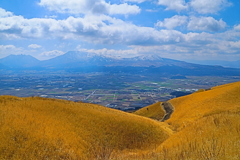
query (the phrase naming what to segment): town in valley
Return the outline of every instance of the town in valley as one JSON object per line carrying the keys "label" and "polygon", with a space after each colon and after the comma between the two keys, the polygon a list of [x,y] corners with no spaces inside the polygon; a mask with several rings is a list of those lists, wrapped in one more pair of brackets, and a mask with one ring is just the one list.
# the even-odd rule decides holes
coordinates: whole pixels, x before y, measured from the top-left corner
{"label": "town in valley", "polygon": [[67,73],[64,71],[59,71],[55,72],[38,74],[40,73],[31,72],[17,73],[6,73],[0,75],[0,95],[10,95],[22,97],[28,97],[35,96],[47,98],[53,98],[62,99],[79,102],[93,103],[125,111],[134,110],[147,106],[159,101],[165,101],[180,96],[189,94],[197,91],[200,89],[210,89],[211,87],[227,83],[238,81],[240,77],[236,76],[215,77],[213,76],[178,76],[148,75],[144,75],[123,73],[111,74],[98,72],[94,73]]}

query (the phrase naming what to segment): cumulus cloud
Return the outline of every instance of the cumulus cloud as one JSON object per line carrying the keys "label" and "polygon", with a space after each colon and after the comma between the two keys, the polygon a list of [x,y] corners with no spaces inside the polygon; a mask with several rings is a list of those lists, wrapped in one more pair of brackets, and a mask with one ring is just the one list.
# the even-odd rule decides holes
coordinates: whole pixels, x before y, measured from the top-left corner
{"label": "cumulus cloud", "polygon": [[168,10],[175,10],[179,12],[179,11],[186,10],[187,8],[187,3],[186,5],[185,0],[158,0],[158,4],[161,5],[168,7],[165,9]]}
{"label": "cumulus cloud", "polygon": [[42,60],[44,60],[59,56],[64,54],[64,52],[62,51],[57,50],[54,50],[50,51],[46,51],[40,54],[40,56],[38,58]]}
{"label": "cumulus cloud", "polygon": [[35,49],[43,47],[37,44],[31,44],[27,47],[30,48]]}
{"label": "cumulus cloud", "polygon": [[116,58],[121,58],[134,57],[138,56],[140,52],[134,48],[128,49],[119,49],[121,50],[111,49],[104,48],[102,49],[92,49],[78,48],[78,52],[79,51],[85,52],[92,53],[100,55],[103,55],[107,57]]}
{"label": "cumulus cloud", "polygon": [[239,25],[235,25],[234,28],[235,29],[233,30],[240,31],[240,23]]}
{"label": "cumulus cloud", "polygon": [[[112,55],[115,54],[128,55],[130,52],[132,55],[140,53],[163,53],[167,56],[179,53],[193,54],[214,53],[218,52],[221,47],[221,51],[227,53],[235,53],[238,49],[240,32],[240,25],[235,25],[232,30],[219,33],[198,33],[204,31],[216,32],[222,30],[226,27],[226,23],[222,20],[217,20],[211,17],[193,17],[189,18],[185,16],[174,16],[164,20],[155,25],[167,28],[158,30],[150,27],[143,27],[135,25],[130,22],[126,22],[120,19],[114,18],[103,14],[99,15],[89,14],[82,17],[67,17],[69,18],[59,20],[50,18],[35,18],[29,19],[11,14],[4,10],[2,10],[3,14],[8,15],[0,17],[0,38],[3,39],[1,35],[5,34],[12,37],[24,38],[47,39],[60,39],[71,40],[67,42],[78,42],[85,41],[98,44],[107,44],[131,46],[134,49],[125,50],[103,49],[90,51]],[[39,59],[49,59],[64,53],[61,51],[55,50],[53,51],[43,52],[39,57]],[[180,25],[187,25],[188,29],[198,32],[183,33],[173,29],[176,27]],[[16,50],[12,44],[8,46],[0,46],[0,52],[2,48],[12,48],[12,52]],[[38,46],[33,44],[28,47],[33,48]],[[222,45],[223,42],[228,45]]]}
{"label": "cumulus cloud", "polygon": [[191,30],[200,31],[204,31],[217,32],[222,30],[226,27],[226,23],[221,19],[219,21],[215,19],[212,17],[192,17],[191,16],[190,21],[188,24],[188,29]]}
{"label": "cumulus cloud", "polygon": [[153,28],[147,27],[140,27],[122,20],[103,15],[99,16],[89,15],[82,18],[68,17],[67,19],[61,20],[41,18],[26,19],[21,16],[16,16],[1,18],[0,31],[9,35],[15,35],[19,37],[28,38],[56,38],[56,37],[64,39],[80,39],[84,41],[89,41],[93,43],[110,44],[142,45],[149,45],[162,43],[177,42],[183,39],[181,32],[168,30],[164,30],[158,31]]}
{"label": "cumulus cloud", "polygon": [[[147,54],[151,53],[152,54],[158,55],[162,57],[182,60],[186,60],[186,56],[189,59],[212,59],[210,58],[217,59],[215,58],[223,59],[228,58],[233,59],[233,57],[240,58],[240,56],[236,54],[239,50],[239,45],[240,41],[235,42],[216,39],[211,34],[207,33],[190,33],[185,35],[186,40],[184,43],[168,44],[157,45],[153,46],[149,46],[133,45],[127,49],[123,49],[119,50],[103,48],[104,49],[88,49],[80,48],[79,51],[82,51],[92,53],[102,54],[109,57],[120,58],[134,57],[140,55]],[[228,33],[223,33],[226,34]]]}
{"label": "cumulus cloud", "polygon": [[24,52],[23,48],[14,46],[15,45],[0,45],[0,58],[6,57],[7,55],[12,54],[20,54],[24,53]]}
{"label": "cumulus cloud", "polygon": [[[139,7],[135,5],[128,5],[127,3],[119,4],[111,4],[104,1],[106,0],[77,0],[79,1],[73,0],[67,0],[69,1],[63,0],[57,0],[59,1],[53,0],[41,0],[38,4],[47,8],[52,11],[56,11],[60,13],[80,14],[90,14],[88,13],[95,14],[111,14],[109,15],[118,14],[122,14],[126,15],[131,14],[137,14],[141,11]],[[124,9],[125,7],[125,11]]]}
{"label": "cumulus cloud", "polygon": [[13,16],[13,13],[11,12],[9,12],[2,8],[0,8],[0,17],[8,17]]}
{"label": "cumulus cloud", "polygon": [[230,42],[231,47],[234,49],[238,49],[239,51],[240,47],[240,40],[235,42]]}
{"label": "cumulus cloud", "polygon": [[222,9],[224,8],[233,5],[227,0],[191,0],[189,4],[193,9],[199,13],[204,14],[210,14],[208,13],[214,14],[218,12]]}
{"label": "cumulus cloud", "polygon": [[0,24],[0,30],[2,33],[6,33],[9,35],[15,35],[16,37],[35,38],[39,38],[45,36],[51,36],[45,34],[50,31],[55,31],[60,28],[57,25],[56,20],[52,19],[39,19],[41,18],[25,19],[24,17],[20,16],[13,16],[11,17],[0,18],[1,23]]}
{"label": "cumulus cloud", "polygon": [[14,49],[17,48],[13,45],[0,45],[0,50],[5,50]]}
{"label": "cumulus cloud", "polygon": [[129,2],[140,3],[147,1],[148,0],[124,0],[125,2]]}
{"label": "cumulus cloud", "polygon": [[136,14],[140,13],[141,9],[138,6],[134,5],[129,5],[126,3],[122,3],[124,4],[115,5],[117,4],[109,5],[108,3],[109,13],[110,15],[117,14],[126,14],[124,15],[132,14]]}
{"label": "cumulus cloud", "polygon": [[187,23],[188,17],[186,16],[182,16],[176,15],[170,18],[165,18],[164,21],[158,21],[155,25],[155,26],[160,27],[164,27],[168,29],[173,29],[178,26],[181,26]]}

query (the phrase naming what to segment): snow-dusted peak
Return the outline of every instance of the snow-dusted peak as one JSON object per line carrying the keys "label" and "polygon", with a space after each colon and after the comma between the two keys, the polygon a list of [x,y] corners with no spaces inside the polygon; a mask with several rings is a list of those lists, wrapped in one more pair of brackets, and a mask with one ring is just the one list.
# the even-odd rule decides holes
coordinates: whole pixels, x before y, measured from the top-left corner
{"label": "snow-dusted peak", "polygon": [[155,61],[159,61],[163,60],[162,57],[161,57],[157,55],[149,54],[147,55],[143,55],[132,58],[132,59],[137,61],[138,60],[146,60]]}

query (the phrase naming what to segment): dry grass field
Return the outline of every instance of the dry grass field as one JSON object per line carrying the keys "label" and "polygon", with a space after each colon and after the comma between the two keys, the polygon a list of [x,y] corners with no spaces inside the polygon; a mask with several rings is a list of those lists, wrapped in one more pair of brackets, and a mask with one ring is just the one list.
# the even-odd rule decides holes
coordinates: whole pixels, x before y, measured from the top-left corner
{"label": "dry grass field", "polygon": [[210,90],[198,92],[190,95],[173,99],[169,101],[174,107],[174,111],[170,118],[164,122],[172,129],[173,133],[169,138],[160,145],[156,149],[146,153],[135,153],[134,157],[133,155],[126,156],[135,160],[139,159],[158,160],[164,159],[171,160],[182,159],[191,160],[195,159],[200,160],[236,160],[240,159],[240,86],[240,82],[238,82],[215,87]]}
{"label": "dry grass field", "polygon": [[156,121],[147,118],[124,112],[92,104],[79,103],[68,101],[35,97],[31,98],[21,98],[9,96],[0,96],[0,159],[87,159],[106,159],[114,152],[124,152],[140,150],[150,150],[161,144],[165,140],[169,137],[169,132]]}
{"label": "dry grass field", "polygon": [[134,112],[134,114],[146,117],[157,120],[161,120],[165,114],[165,112],[163,108],[161,106],[162,103],[160,102],[158,102],[149,106],[144,107]]}
{"label": "dry grass field", "polygon": [[10,96],[0,96],[0,159],[6,160],[13,159],[56,159],[105,160],[109,159],[116,160],[159,160],[163,159],[170,160],[182,159],[191,160],[196,159],[203,160],[229,160],[240,159],[240,82],[214,87],[210,90],[203,91],[168,101],[174,107],[174,111],[169,119],[163,122],[160,122],[165,113],[161,106],[161,102],[146,107],[132,114],[92,104],[74,102],[62,100],[41,98],[37,97],[22,98]]}

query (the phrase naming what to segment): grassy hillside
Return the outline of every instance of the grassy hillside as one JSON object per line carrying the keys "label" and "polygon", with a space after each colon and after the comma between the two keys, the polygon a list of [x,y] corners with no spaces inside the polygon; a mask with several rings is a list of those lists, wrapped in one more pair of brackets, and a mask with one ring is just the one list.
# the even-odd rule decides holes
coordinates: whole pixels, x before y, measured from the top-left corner
{"label": "grassy hillside", "polygon": [[133,155],[126,155],[126,159],[147,159],[151,160],[160,159],[174,160],[179,159],[190,160],[190,159],[223,160],[240,160],[240,151],[239,153],[240,145],[240,82],[237,82],[220,86],[214,87],[210,90],[199,92],[186,96],[173,99],[169,101],[174,107],[174,111],[170,118],[166,122],[173,130],[174,134],[171,136],[154,150],[144,153],[136,153]]}
{"label": "grassy hillside", "polygon": [[174,130],[180,130],[186,126],[190,123],[195,122],[197,119],[211,115],[213,115],[219,113],[227,112],[236,113],[240,111],[240,82],[235,82],[237,83],[232,83],[215,87],[214,87],[210,90],[192,94],[187,96],[176,98],[169,101],[174,107],[175,109],[170,119],[165,122],[169,123],[172,127],[173,125]]}
{"label": "grassy hillside", "polygon": [[167,102],[174,107],[174,111],[168,120],[163,122],[159,122],[165,113],[160,102],[144,108],[132,114],[92,104],[74,102],[62,100],[50,99],[35,97],[27,98],[23,98],[8,96],[0,96],[0,159],[81,159],[86,160],[90,159],[135,160],[151,160],[162,159],[171,160],[182,159],[190,160],[194,159],[219,160],[240,160],[240,82],[214,87],[210,90],[199,92],[186,96],[173,99]]}
{"label": "grassy hillside", "polygon": [[9,96],[0,96],[0,159],[86,159],[106,159],[114,152],[125,152],[141,150],[150,150],[161,144],[165,140],[169,137],[170,132],[158,122],[150,119],[92,104],[78,103],[61,100],[40,98],[36,97],[32,98],[21,98]]}
{"label": "grassy hillside", "polygon": [[181,131],[177,132],[172,136],[160,145],[155,152],[155,158],[167,159],[171,160],[180,159],[195,159],[218,160],[240,160],[240,151],[239,153],[240,145],[240,113],[223,112],[205,116],[186,126]]}
{"label": "grassy hillside", "polygon": [[144,107],[138,110],[133,113],[134,114],[146,117],[157,120],[160,120],[164,117],[165,113],[165,112],[162,106],[161,105],[162,103],[161,102],[157,102],[157,103]]}

